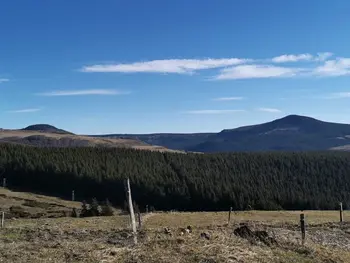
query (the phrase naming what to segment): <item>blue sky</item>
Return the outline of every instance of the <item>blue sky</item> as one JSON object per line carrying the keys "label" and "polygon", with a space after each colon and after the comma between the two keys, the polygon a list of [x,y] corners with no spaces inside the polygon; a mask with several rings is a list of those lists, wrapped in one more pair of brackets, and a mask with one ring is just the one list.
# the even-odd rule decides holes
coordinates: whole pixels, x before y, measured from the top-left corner
{"label": "blue sky", "polygon": [[201,0],[182,0],[172,1],[156,0],[144,1],[106,0],[102,1],[84,0],[38,1],[4,0],[0,2],[0,128],[19,128],[36,123],[48,123],[80,134],[178,132],[199,132],[214,131],[268,121],[290,114],[302,114],[329,121],[350,123],[350,0],[329,1],[311,0],[280,1],[226,0],[217,1]]}

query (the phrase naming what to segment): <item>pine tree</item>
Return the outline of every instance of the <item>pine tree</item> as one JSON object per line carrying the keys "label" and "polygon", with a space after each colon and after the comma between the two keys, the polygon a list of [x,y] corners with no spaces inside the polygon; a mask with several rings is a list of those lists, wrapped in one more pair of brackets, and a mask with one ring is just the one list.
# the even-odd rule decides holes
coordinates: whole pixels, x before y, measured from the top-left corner
{"label": "pine tree", "polygon": [[101,214],[101,209],[96,198],[93,198],[92,201],[90,211],[91,216],[100,216]]}

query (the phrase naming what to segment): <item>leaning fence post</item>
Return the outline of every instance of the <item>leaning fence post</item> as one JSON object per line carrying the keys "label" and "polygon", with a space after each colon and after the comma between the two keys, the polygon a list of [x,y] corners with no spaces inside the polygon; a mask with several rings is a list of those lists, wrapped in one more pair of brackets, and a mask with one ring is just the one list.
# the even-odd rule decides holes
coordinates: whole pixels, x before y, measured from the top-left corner
{"label": "leaning fence post", "polygon": [[2,214],[1,217],[1,228],[4,228],[5,214],[5,212],[0,213]]}
{"label": "leaning fence post", "polygon": [[135,216],[133,206],[131,190],[130,185],[130,181],[128,177],[127,182],[127,191],[128,201],[129,207],[130,217],[132,228],[134,240],[134,243],[136,246],[137,242],[137,233],[136,229]]}
{"label": "leaning fence post", "polygon": [[341,224],[343,221],[343,206],[341,201],[339,204],[340,219]]}
{"label": "leaning fence post", "polygon": [[305,217],[304,213],[301,213],[300,216],[300,223],[302,238],[302,243],[304,246],[305,242],[305,236],[306,232],[305,221]]}
{"label": "leaning fence post", "polygon": [[230,207],[228,217],[228,226],[230,223],[232,210],[232,207]]}

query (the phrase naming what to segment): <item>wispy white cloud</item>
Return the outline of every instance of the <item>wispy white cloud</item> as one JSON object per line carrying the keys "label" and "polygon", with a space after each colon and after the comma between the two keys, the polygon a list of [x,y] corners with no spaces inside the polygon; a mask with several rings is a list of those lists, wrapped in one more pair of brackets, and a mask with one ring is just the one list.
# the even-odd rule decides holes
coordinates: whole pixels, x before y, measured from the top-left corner
{"label": "wispy white cloud", "polygon": [[170,73],[187,74],[192,73],[199,70],[219,68],[227,66],[230,66],[244,63],[248,61],[247,59],[231,58],[227,58],[215,59],[210,58],[206,59],[174,59],[154,60],[141,62],[137,62],[128,64],[115,64],[99,65],[85,66],[80,70],[83,72],[109,72],[132,73],[142,72],[155,73]]}
{"label": "wispy white cloud", "polygon": [[282,111],[278,109],[274,108],[258,108],[257,110],[259,111],[271,113],[281,113]]}
{"label": "wispy white cloud", "polygon": [[324,61],[333,56],[333,53],[329,52],[320,52],[322,53],[318,53],[316,58],[314,59],[317,61]]}
{"label": "wispy white cloud", "polygon": [[10,113],[30,113],[37,112],[43,110],[40,108],[29,108],[27,109],[23,109],[17,110],[7,111]]}
{"label": "wispy white cloud", "polygon": [[243,97],[222,97],[213,99],[215,101],[230,101],[243,100]]}
{"label": "wispy white cloud", "polygon": [[[299,67],[284,67],[272,65],[263,65],[259,64],[245,65],[241,65],[225,68],[219,71],[218,75],[213,78],[217,80],[236,79],[270,78],[293,77],[301,76],[304,77],[328,77],[345,76],[350,75],[350,58],[344,58],[342,57],[330,60],[327,60],[327,58],[333,54],[330,53],[319,53],[318,56],[313,58],[313,59],[318,61],[318,63],[301,68]],[[320,61],[323,64],[319,64]],[[322,60],[326,59],[325,61]]]}
{"label": "wispy white cloud", "polygon": [[[128,63],[102,64],[98,64],[87,66],[83,66],[79,71],[86,72],[107,72],[130,73],[161,73],[186,74],[190,75],[203,70],[210,70],[214,71],[214,76],[209,77],[210,80],[239,79],[268,78],[294,77],[299,76],[309,77],[326,76],[326,77],[350,75],[350,58],[339,57],[331,59],[334,53],[328,52],[322,52],[314,54],[307,53],[297,54],[285,54],[271,58],[262,59],[246,58],[216,58],[194,59],[166,59],[143,61]],[[289,62],[295,63],[297,66],[281,66],[276,64],[288,63]],[[303,66],[300,66],[300,62],[303,62]],[[75,94],[78,95],[88,95],[86,94]],[[112,94],[102,94],[106,96]]]}
{"label": "wispy white cloud", "polygon": [[339,92],[337,93],[333,93],[329,95],[324,97],[324,98],[329,99],[339,99],[350,98],[350,92]]}
{"label": "wispy white cloud", "polygon": [[279,67],[271,65],[259,65],[255,64],[253,65],[243,65],[222,69],[219,74],[215,78],[216,80],[235,79],[241,79],[262,78],[266,78],[287,77],[291,77],[296,75],[302,70],[298,68]]}
{"label": "wispy white cloud", "polygon": [[286,54],[272,58],[272,62],[277,63],[297,62],[302,61],[323,61],[327,59],[333,55],[333,53],[329,52],[323,52],[321,53],[317,53],[317,55],[316,56],[309,53],[299,54]]}
{"label": "wispy white cloud", "polygon": [[313,70],[314,75],[325,76],[339,76],[350,75],[350,58],[336,58],[338,59],[325,61],[326,62],[322,65],[317,67]]}
{"label": "wispy white cloud", "polygon": [[6,78],[0,78],[0,83],[7,82],[11,81],[10,80]]}
{"label": "wispy white cloud", "polygon": [[309,54],[310,53],[306,53],[304,54],[300,54],[296,55],[290,54],[292,55],[283,55],[272,58],[272,62],[279,63],[292,62],[305,61],[309,61],[313,59],[313,55]]}
{"label": "wispy white cloud", "polygon": [[227,114],[234,113],[245,112],[245,110],[234,110],[231,109],[227,110],[197,110],[187,111],[184,113],[193,114]]}
{"label": "wispy white cloud", "polygon": [[128,92],[122,92],[117,90],[103,89],[90,89],[88,90],[66,90],[52,91],[43,93],[39,93],[38,95],[43,96],[77,96],[96,95],[121,95],[128,94]]}

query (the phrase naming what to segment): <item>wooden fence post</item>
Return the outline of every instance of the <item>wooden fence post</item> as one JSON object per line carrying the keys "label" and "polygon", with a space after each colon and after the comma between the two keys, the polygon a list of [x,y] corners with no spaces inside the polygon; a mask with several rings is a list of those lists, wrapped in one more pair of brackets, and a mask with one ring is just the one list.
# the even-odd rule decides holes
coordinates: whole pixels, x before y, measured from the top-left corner
{"label": "wooden fence post", "polygon": [[142,213],[138,212],[138,228],[141,229],[142,225],[142,221],[141,214]]}
{"label": "wooden fence post", "polygon": [[300,216],[300,223],[302,238],[302,243],[304,246],[305,242],[306,229],[305,224],[305,217],[304,213],[301,213]]}
{"label": "wooden fence post", "polygon": [[146,213],[149,213],[149,208],[147,204],[146,207]]}
{"label": "wooden fence post", "polygon": [[3,188],[6,188],[6,178],[3,178]]}
{"label": "wooden fence post", "polygon": [[134,239],[134,243],[136,246],[137,242],[137,233],[136,229],[135,216],[133,207],[132,196],[131,194],[130,181],[128,177],[127,182],[127,188],[128,200],[130,215],[131,222],[133,233]]}
{"label": "wooden fence post", "polygon": [[341,224],[343,221],[343,206],[341,201],[339,204],[340,219]]}
{"label": "wooden fence post", "polygon": [[75,192],[76,191],[72,190],[72,201],[75,201]]}
{"label": "wooden fence post", "polygon": [[230,223],[232,210],[232,208],[231,206],[229,210],[228,221],[228,226]]}
{"label": "wooden fence post", "polygon": [[4,228],[5,214],[6,213],[2,212],[1,219],[1,228]]}

